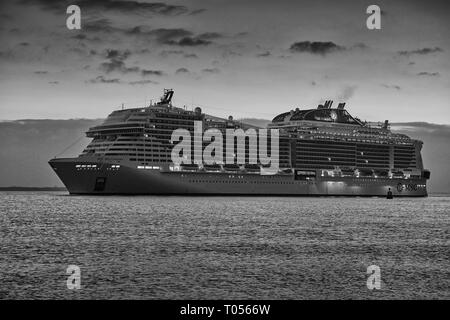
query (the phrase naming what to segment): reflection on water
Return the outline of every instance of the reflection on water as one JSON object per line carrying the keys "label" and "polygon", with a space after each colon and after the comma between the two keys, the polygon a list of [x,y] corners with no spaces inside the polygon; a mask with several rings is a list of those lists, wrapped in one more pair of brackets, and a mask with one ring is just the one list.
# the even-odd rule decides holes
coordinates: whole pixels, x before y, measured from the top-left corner
{"label": "reflection on water", "polygon": [[[0,254],[0,298],[41,298],[196,299],[313,299],[450,298],[449,281],[449,262],[450,196],[411,199],[351,198],[237,197],[170,197],[146,196],[132,197],[68,196],[63,192],[0,192],[1,245]],[[366,285],[366,268],[374,264],[381,267],[382,290],[369,291]],[[68,290],[66,284],[68,264],[81,267],[81,290]]]}

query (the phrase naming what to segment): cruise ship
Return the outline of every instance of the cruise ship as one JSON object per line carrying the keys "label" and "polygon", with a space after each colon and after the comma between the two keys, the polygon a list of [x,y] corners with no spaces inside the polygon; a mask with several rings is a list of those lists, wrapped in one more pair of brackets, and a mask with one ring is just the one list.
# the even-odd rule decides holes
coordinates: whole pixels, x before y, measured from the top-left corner
{"label": "cruise ship", "polygon": [[[206,114],[198,107],[192,110],[185,107],[177,107],[172,104],[174,90],[165,88],[163,97],[157,102],[144,107],[115,110],[99,125],[91,128],[85,133],[92,140],[77,158],[54,158],[48,162],[71,194],[92,194],[105,195],[112,194],[135,195],[153,194],[174,195],[248,195],[299,196],[365,196],[422,197],[427,196],[426,182],[430,177],[430,171],[424,169],[421,153],[422,142],[411,138],[406,135],[392,132],[388,121],[380,123],[367,123],[351,115],[345,108],[345,102],[333,107],[333,101],[329,100],[315,108],[296,108],[278,115],[268,124],[266,129],[278,129],[278,152],[279,162],[275,172],[266,173],[267,166],[257,159],[257,163],[219,162],[210,164],[188,161],[176,164],[172,160],[172,151],[175,145],[171,138],[175,129],[184,129],[193,134],[195,125],[200,122],[204,131],[213,128],[224,132],[228,129],[257,130],[261,128],[232,118],[221,118]],[[246,144],[245,159],[250,157],[251,150]],[[201,145],[204,149],[207,144],[204,140]]]}

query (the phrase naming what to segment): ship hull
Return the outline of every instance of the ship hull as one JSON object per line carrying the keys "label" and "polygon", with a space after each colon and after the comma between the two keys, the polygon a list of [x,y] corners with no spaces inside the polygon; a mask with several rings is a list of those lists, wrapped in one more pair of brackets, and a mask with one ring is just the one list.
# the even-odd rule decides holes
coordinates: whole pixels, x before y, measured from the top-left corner
{"label": "ship hull", "polygon": [[296,180],[293,174],[262,175],[257,173],[227,172],[169,171],[138,169],[130,165],[121,164],[118,168],[116,163],[90,162],[91,168],[77,168],[76,166],[85,163],[76,158],[68,158],[64,159],[51,159],[49,163],[71,194],[87,194],[110,195],[114,194],[131,195],[142,195],[146,194],[161,195],[243,195],[300,196],[374,196],[385,197],[390,189],[394,197],[427,197],[426,179],[397,179],[364,177],[324,177],[308,180]]}

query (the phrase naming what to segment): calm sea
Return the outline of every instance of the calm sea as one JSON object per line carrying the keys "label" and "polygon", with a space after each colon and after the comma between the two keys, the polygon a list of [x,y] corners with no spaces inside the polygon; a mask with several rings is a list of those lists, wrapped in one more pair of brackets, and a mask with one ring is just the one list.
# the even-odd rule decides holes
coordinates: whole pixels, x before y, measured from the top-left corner
{"label": "calm sea", "polygon": [[[0,192],[0,298],[23,299],[27,298],[110,299],[325,299],[379,299],[383,298],[410,299],[420,298],[435,299],[450,299],[450,237],[450,197],[444,196],[413,199],[347,198],[233,197],[176,197],[142,196],[131,197],[69,196],[63,192]],[[81,290],[69,290],[66,285],[68,265],[78,265],[81,272]],[[381,290],[368,290],[367,285],[367,268],[376,264],[381,270]]]}

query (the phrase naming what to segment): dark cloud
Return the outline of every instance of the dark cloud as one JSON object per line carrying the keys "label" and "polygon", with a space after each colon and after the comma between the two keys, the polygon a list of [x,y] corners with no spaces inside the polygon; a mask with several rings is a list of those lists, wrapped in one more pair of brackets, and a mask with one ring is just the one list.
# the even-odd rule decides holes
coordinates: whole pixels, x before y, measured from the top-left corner
{"label": "dark cloud", "polygon": [[184,51],[180,50],[164,50],[160,52],[159,55],[163,57],[167,57],[171,55],[183,55],[184,53]]}
{"label": "dark cloud", "polygon": [[81,40],[83,40],[87,39],[87,36],[84,34],[81,33],[71,37],[74,39]]}
{"label": "dark cloud", "polygon": [[107,49],[105,52],[105,58],[108,59],[113,59],[122,61],[127,59],[130,55],[132,53],[128,50],[120,51],[122,50],[111,49]]}
{"label": "dark cloud", "polygon": [[71,37],[71,39],[79,40],[80,43],[82,43],[82,41],[91,41],[100,42],[101,40],[101,38],[97,37],[89,37],[84,33],[79,33]]}
{"label": "dark cloud", "polygon": [[123,74],[128,73],[135,73],[140,72],[142,76],[163,76],[164,72],[160,70],[156,70],[142,69],[136,66],[132,67],[128,67],[125,62],[132,53],[128,50],[107,49],[103,55],[108,61],[100,64],[100,70],[104,71],[105,73],[118,72]]}
{"label": "dark cloud", "polygon": [[178,74],[183,74],[190,73],[190,71],[186,68],[182,67],[182,68],[177,69],[175,73]]}
{"label": "dark cloud", "polygon": [[132,85],[136,85],[153,84],[157,84],[159,83],[151,80],[139,80],[137,81],[132,81],[128,82],[128,84]]}
{"label": "dark cloud", "polygon": [[173,45],[186,46],[192,46],[207,45],[213,43],[205,37],[210,37],[216,34],[211,33],[202,34],[204,37],[197,36],[193,36],[192,32],[181,28],[177,28],[171,29],[161,28],[152,30],[148,30],[141,26],[137,26],[128,31],[128,34],[144,36],[148,36],[155,37],[157,42],[161,44]]}
{"label": "dark cloud", "polygon": [[100,68],[102,70],[106,73],[117,72],[123,73],[136,72],[140,71],[139,67],[127,67],[124,61],[130,56],[131,52],[128,50],[123,51],[114,49],[107,49],[104,54],[105,58],[110,61],[101,63]]}
{"label": "dark cloud", "polygon": [[232,50],[226,49],[222,52],[222,58],[224,59],[228,59],[233,57],[242,56],[242,54],[238,52]]}
{"label": "dark cloud", "polygon": [[202,69],[203,74],[204,73],[215,74],[220,73],[220,69],[216,68],[206,68]]}
{"label": "dark cloud", "polygon": [[142,77],[143,76],[149,76],[153,75],[158,76],[163,76],[164,74],[164,72],[160,70],[146,70],[145,69],[141,70]]}
{"label": "dark cloud", "polygon": [[425,55],[445,51],[441,48],[439,47],[436,47],[432,48],[425,48],[413,50],[406,51],[408,50],[400,51],[398,51],[398,54],[403,56],[420,55]]}
{"label": "dark cloud", "polygon": [[296,42],[291,45],[289,49],[291,52],[298,53],[307,53],[324,55],[330,53],[342,50],[346,49],[345,48],[336,44],[332,42],[321,42],[313,41],[315,42],[305,41],[300,42]]}
{"label": "dark cloud", "polygon": [[103,32],[110,33],[115,31],[119,31],[119,29],[113,27],[110,21],[110,20],[103,18],[99,19],[89,20],[85,22],[84,21],[82,26],[82,30],[88,33],[93,32]]}
{"label": "dark cloud", "polygon": [[208,45],[212,43],[211,41],[202,39],[197,37],[185,37],[178,40],[170,40],[165,42],[165,44],[171,45],[186,46],[203,46]]}
{"label": "dark cloud", "polygon": [[127,33],[133,35],[148,36],[155,37],[157,41],[162,44],[179,39],[185,37],[191,36],[192,32],[189,31],[182,28],[170,28],[172,29],[167,28],[149,29],[144,26],[137,26],[127,31]]}
{"label": "dark cloud", "polygon": [[171,55],[177,55],[181,56],[185,58],[197,58],[199,57],[195,54],[191,53],[185,53],[184,51],[180,50],[164,50],[160,52],[160,56],[165,57],[165,58]]}
{"label": "dark cloud", "polygon": [[0,15],[0,19],[5,20],[11,20],[14,18],[9,14],[3,13],[1,14]]}
{"label": "dark cloud", "polygon": [[149,30],[145,27],[137,26],[128,31],[128,34],[143,36],[147,36],[154,37],[158,43],[162,44],[184,46],[199,46],[208,45],[212,43],[211,39],[215,39],[221,37],[222,35],[218,33],[213,32],[203,33],[199,35],[195,36],[192,32],[182,28],[172,28],[174,29],[162,28]]}
{"label": "dark cloud", "polygon": [[382,86],[389,89],[401,90],[401,87],[397,85],[391,85],[385,84],[381,84],[381,86]]}
{"label": "dark cloud", "polygon": [[98,10],[103,12],[108,11],[116,11],[121,13],[125,12],[130,13],[149,13],[158,14],[166,16],[174,16],[184,14],[189,12],[187,7],[179,5],[171,5],[160,2],[152,2],[120,0],[79,0],[75,2],[71,0],[22,0],[22,3],[29,4],[40,4],[43,8],[60,12],[65,12],[65,8],[72,4],[76,4],[85,10]]}
{"label": "dark cloud", "polygon": [[266,57],[271,56],[271,53],[268,51],[261,53],[255,55],[258,57]]}
{"label": "dark cloud", "polygon": [[351,49],[360,49],[362,50],[369,49],[369,46],[363,43],[358,43],[354,44],[352,47],[351,45]]}
{"label": "dark cloud", "polygon": [[221,38],[224,36],[220,33],[214,32],[207,32],[205,33],[199,34],[197,37],[201,39],[210,40]]}
{"label": "dark cloud", "polygon": [[235,37],[239,37],[248,35],[250,33],[246,32],[240,32],[238,33],[237,34],[236,32]]}
{"label": "dark cloud", "polygon": [[196,15],[202,13],[206,11],[206,9],[197,9],[192,11],[191,10],[190,15]]}
{"label": "dark cloud", "polygon": [[123,61],[112,59],[114,60],[108,61],[110,62],[105,62],[100,65],[100,69],[107,73],[116,72],[124,73],[135,72],[139,72],[139,67],[127,67]]}
{"label": "dark cloud", "polygon": [[433,77],[434,76],[438,76],[440,75],[439,72],[420,72],[416,74],[419,76],[429,76]]}
{"label": "dark cloud", "polygon": [[124,29],[113,27],[108,19],[97,19],[99,20],[94,20],[88,23],[86,27],[89,32],[98,32],[123,34],[127,36],[135,36],[147,41],[150,40],[155,40],[158,44],[185,46],[201,46],[213,43],[211,40],[217,39],[223,37],[222,34],[215,32],[208,32],[197,35],[190,31],[182,28],[164,28],[152,29],[147,26],[136,26],[129,29]]}
{"label": "dark cloud", "polygon": [[116,79],[107,79],[103,77],[105,76],[98,76],[94,79],[92,79],[87,82],[92,83],[97,83],[112,84],[116,84],[120,83],[120,79],[114,78]]}
{"label": "dark cloud", "polygon": [[141,29],[143,29],[142,26],[137,26],[135,27],[134,27],[127,31],[128,34],[134,35],[138,35],[146,33]]}

